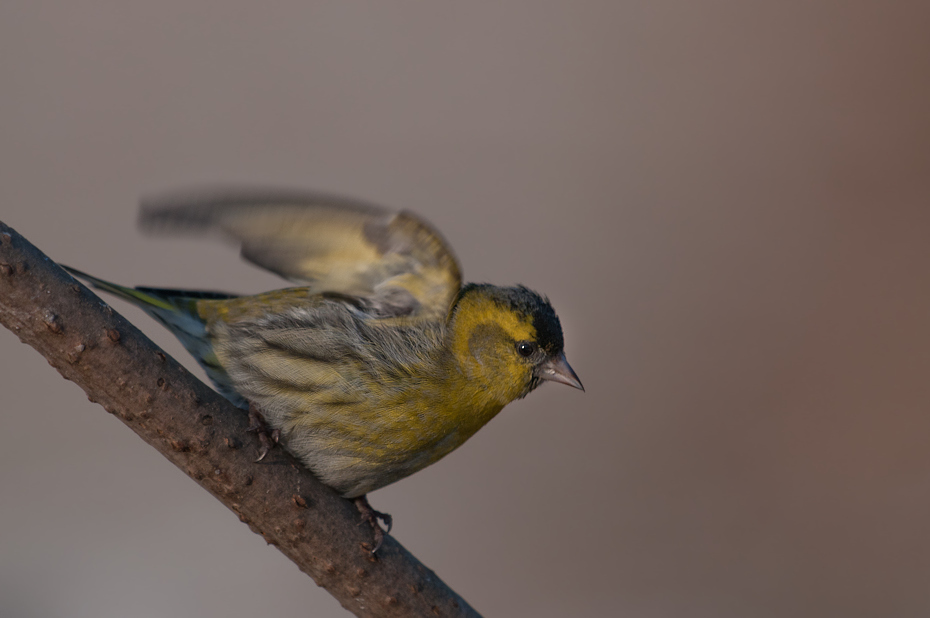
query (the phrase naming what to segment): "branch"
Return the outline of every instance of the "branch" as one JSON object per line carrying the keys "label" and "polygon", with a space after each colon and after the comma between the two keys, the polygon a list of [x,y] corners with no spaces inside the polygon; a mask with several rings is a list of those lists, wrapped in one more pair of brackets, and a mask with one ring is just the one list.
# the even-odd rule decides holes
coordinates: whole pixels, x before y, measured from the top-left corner
{"label": "branch", "polygon": [[277,548],[356,616],[478,616],[477,612],[389,535],[375,557],[368,554],[372,537],[369,526],[359,526],[359,515],[354,505],[321,483],[282,448],[272,450],[275,465],[257,464],[258,442],[248,436],[246,415],[191,374],[112,309],[11,228],[0,222],[0,322],[41,353],[65,378],[78,384],[85,392],[229,508],[255,532]]}

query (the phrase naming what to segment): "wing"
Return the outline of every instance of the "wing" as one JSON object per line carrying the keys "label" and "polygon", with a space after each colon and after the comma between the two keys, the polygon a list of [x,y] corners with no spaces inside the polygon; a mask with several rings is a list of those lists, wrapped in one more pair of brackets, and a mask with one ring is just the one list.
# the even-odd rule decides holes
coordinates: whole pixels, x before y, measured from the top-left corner
{"label": "wing", "polygon": [[307,285],[312,293],[321,293],[342,299],[378,317],[410,315],[444,319],[461,285],[460,268],[454,255],[442,236],[422,219],[406,211],[393,212],[380,207],[322,194],[242,191],[175,195],[143,201],[140,223],[144,229],[154,231],[217,232],[241,244],[242,257],[287,279]]}

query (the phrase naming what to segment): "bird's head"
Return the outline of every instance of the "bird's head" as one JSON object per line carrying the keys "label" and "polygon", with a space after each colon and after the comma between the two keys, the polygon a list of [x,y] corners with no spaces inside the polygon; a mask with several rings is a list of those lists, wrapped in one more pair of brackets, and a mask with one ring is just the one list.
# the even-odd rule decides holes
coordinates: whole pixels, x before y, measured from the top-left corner
{"label": "bird's head", "polygon": [[503,405],[515,399],[524,397],[545,380],[562,383],[583,390],[582,384],[566,360],[563,350],[563,336],[559,319],[548,300],[523,286],[501,287],[485,284],[468,284],[463,287],[453,307],[450,319],[451,348],[456,361],[469,380]]}

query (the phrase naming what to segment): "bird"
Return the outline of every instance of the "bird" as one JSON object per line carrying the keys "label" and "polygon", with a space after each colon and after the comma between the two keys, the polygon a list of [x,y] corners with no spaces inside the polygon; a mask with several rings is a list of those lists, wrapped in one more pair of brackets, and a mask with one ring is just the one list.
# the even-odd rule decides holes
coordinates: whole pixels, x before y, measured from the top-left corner
{"label": "bird", "polygon": [[566,359],[561,322],[548,299],[522,285],[463,284],[459,263],[445,239],[424,219],[406,210],[398,211],[355,200],[320,193],[239,189],[184,192],[143,201],[139,224],[146,231],[222,235],[240,246],[241,257],[290,281],[294,286],[248,296],[208,291],[121,286],[66,266],[74,276],[137,306],[172,332],[202,367],[221,395],[250,414],[250,429],[260,434],[262,459],[272,442],[280,442],[323,482],[354,503],[374,531],[374,554],[390,531],[393,518],[370,507],[366,495],[422,469],[455,450],[511,402],[524,397],[545,381],[585,389]]}

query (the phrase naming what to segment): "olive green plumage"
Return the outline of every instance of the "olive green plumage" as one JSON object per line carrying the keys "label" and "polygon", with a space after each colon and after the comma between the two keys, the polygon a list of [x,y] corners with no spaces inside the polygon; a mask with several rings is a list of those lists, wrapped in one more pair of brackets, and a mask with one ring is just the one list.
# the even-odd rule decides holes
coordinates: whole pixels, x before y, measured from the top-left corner
{"label": "olive green plumage", "polygon": [[457,448],[512,400],[525,396],[545,379],[582,387],[565,360],[560,323],[548,300],[525,288],[462,283],[457,262],[442,237],[418,217],[339,199],[309,195],[239,195],[207,195],[144,208],[143,224],[150,228],[220,230],[241,244],[244,258],[304,285],[252,296],[120,286],[71,270],[76,275],[139,306],[171,330],[200,363],[221,392],[239,407],[257,406],[270,426],[279,430],[287,447],[325,483],[352,499],[422,469]]}

